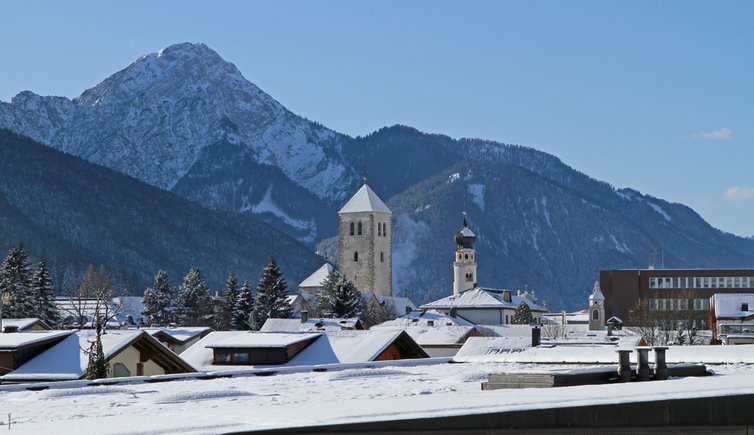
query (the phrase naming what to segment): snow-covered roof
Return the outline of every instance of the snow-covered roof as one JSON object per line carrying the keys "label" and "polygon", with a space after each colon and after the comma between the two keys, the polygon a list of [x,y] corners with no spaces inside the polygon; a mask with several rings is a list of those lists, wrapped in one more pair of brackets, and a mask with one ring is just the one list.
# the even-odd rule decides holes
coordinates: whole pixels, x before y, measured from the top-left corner
{"label": "snow-covered roof", "polygon": [[[712,304],[714,309],[716,319],[742,319],[754,317],[754,294],[740,293],[721,294],[720,293],[712,295]],[[749,308],[744,311],[743,308]],[[745,304],[748,306],[743,306]]]}
{"label": "snow-covered roof", "polygon": [[211,331],[211,327],[177,327],[175,328],[143,328],[141,329],[153,336],[165,336],[178,343],[184,343]]}
{"label": "snow-covered roof", "polygon": [[333,331],[337,331],[345,329],[356,329],[359,322],[359,318],[311,318],[304,322],[299,319],[287,319],[269,318],[260,329],[260,332],[310,332]]}
{"label": "snow-covered roof", "polygon": [[367,362],[372,361],[400,336],[403,331],[392,329],[372,329],[364,331],[328,331],[326,334],[331,345],[340,362],[345,363]]}
{"label": "snow-covered roof", "polygon": [[[443,325],[438,327],[407,326],[403,330],[421,346],[431,346],[456,345],[461,344],[477,329],[473,326]],[[383,326],[376,326],[370,330],[381,329],[395,329],[395,327]]]}
{"label": "snow-covered roof", "polygon": [[507,352],[519,351],[531,347],[531,339],[530,335],[528,337],[516,336],[490,337],[469,337],[457,353],[455,358],[463,358],[471,356],[492,355]]}
{"label": "snow-covered roof", "polygon": [[606,299],[601,291],[601,289],[599,283],[599,281],[595,281],[595,282],[592,293],[589,297],[589,300],[600,300],[604,301]]}
{"label": "snow-covered roof", "polygon": [[220,340],[215,341],[210,344],[206,344],[205,347],[212,348],[281,348],[289,346],[318,337],[321,334],[311,333],[266,333],[247,331],[239,331]]}
{"label": "snow-covered roof", "polygon": [[[117,327],[127,323],[129,315],[134,323],[141,315],[143,308],[143,297],[125,296],[115,297],[107,301],[108,314],[112,317],[108,322],[107,327]],[[87,299],[58,296],[55,300],[56,305],[60,311],[61,317],[65,320],[66,317],[76,318],[80,315],[84,315],[87,326],[91,326],[91,322],[94,316],[98,303],[97,299]],[[101,306],[99,310],[104,310]]]}
{"label": "snow-covered roof", "polygon": [[411,311],[416,310],[416,306],[410,299],[405,297],[387,296],[377,296],[378,302],[386,307],[391,306],[395,307],[396,314],[399,316]]}
{"label": "snow-covered roof", "polygon": [[436,301],[425,304],[420,307],[422,309],[448,309],[453,308],[466,309],[497,308],[495,309],[506,308],[515,309],[524,301],[532,311],[547,312],[544,308],[531,301],[526,295],[519,296],[511,294],[511,302],[504,301],[504,292],[508,292],[508,290],[504,290],[481,288],[478,287],[458,294],[454,294]]}
{"label": "snow-covered roof", "polygon": [[327,262],[318,269],[308,277],[299,284],[299,287],[321,287],[329,274],[334,270],[334,266],[331,263]]}
{"label": "snow-covered roof", "polygon": [[12,333],[0,333],[0,349],[14,349],[49,340],[72,334],[72,331],[23,331]]}
{"label": "snow-covered roof", "polygon": [[460,232],[465,237],[475,237],[475,234],[466,226],[464,226]]}
{"label": "snow-covered roof", "polygon": [[[24,364],[17,369],[2,377],[3,381],[42,379],[47,380],[72,380],[79,379],[85,374],[88,362],[88,356],[85,352],[94,340],[97,333],[91,330],[81,330],[74,333],[67,331],[62,331],[70,335],[62,341]],[[109,331],[101,336],[104,355],[108,359],[141,336],[145,332],[138,330],[118,330]]]}
{"label": "snow-covered roof", "polygon": [[349,213],[372,212],[386,213],[391,214],[392,212],[371,188],[365,183],[342,208],[339,212],[339,214]]}
{"label": "snow-covered roof", "polygon": [[426,310],[424,311],[413,311],[395,319],[386,321],[376,326],[395,327],[401,328],[411,326],[425,327],[456,326],[474,326],[474,323],[457,316],[452,318],[449,314],[442,313],[436,310]]}
{"label": "snow-covered roof", "polygon": [[[314,338],[314,341],[284,364],[277,365],[273,367],[326,364],[331,364],[339,362],[324,334],[288,334],[239,331],[214,331],[204,337],[181,354],[181,358],[199,370],[206,371],[215,371],[244,370],[252,368],[271,367],[263,365],[213,365],[214,360],[213,347],[231,347],[223,343],[234,343],[249,342],[247,336],[254,335],[253,340],[260,342],[267,340],[268,342],[275,341],[279,342],[289,340],[290,336]],[[245,346],[249,347],[262,347],[260,346]]]}
{"label": "snow-covered roof", "polygon": [[17,328],[19,331],[23,331],[37,324],[39,324],[43,329],[50,330],[50,326],[43,321],[38,318],[2,318],[2,327],[4,328],[9,326]]}

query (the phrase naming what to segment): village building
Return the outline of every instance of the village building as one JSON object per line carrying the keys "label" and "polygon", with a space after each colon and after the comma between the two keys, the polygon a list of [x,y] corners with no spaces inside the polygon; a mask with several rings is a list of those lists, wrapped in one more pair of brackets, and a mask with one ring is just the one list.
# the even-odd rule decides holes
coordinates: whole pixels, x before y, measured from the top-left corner
{"label": "village building", "polygon": [[325,281],[329,275],[331,273],[335,270],[335,266],[328,261],[326,261],[323,265],[300,283],[298,289],[301,294],[310,294],[315,295],[322,291]]}
{"label": "village building", "polygon": [[213,330],[209,327],[151,327],[141,329],[148,333],[162,344],[175,353],[180,354]]}
{"label": "village building", "polygon": [[19,318],[15,319],[11,318],[2,318],[0,321],[0,332],[8,329],[15,332],[18,331],[38,331],[51,330],[52,328],[44,321],[38,318]]}
{"label": "village building", "polygon": [[260,332],[318,332],[348,330],[364,330],[365,328],[359,318],[310,318],[306,316],[302,316],[297,319],[288,319],[270,318],[265,321],[264,325],[260,328]]}
{"label": "village building", "polygon": [[435,310],[427,310],[425,311],[414,311],[398,318],[384,322],[371,328],[373,329],[403,330],[421,346],[430,357],[441,357],[454,356],[466,341],[471,337],[483,335],[482,329],[471,322],[456,316],[452,317]]}
{"label": "village building", "polygon": [[143,325],[148,321],[141,316],[143,309],[143,298],[132,296],[114,297],[104,301],[93,298],[58,296],[54,301],[60,313],[63,326],[70,328],[93,328],[96,312],[106,320],[106,328],[111,329],[117,329],[123,327],[135,327]]}
{"label": "village building", "polygon": [[4,375],[15,370],[32,359],[64,340],[74,331],[29,331],[19,332],[11,327],[0,334],[0,375]]}
{"label": "village building", "polygon": [[[101,336],[103,351],[108,367],[109,377],[147,376],[195,372],[194,368],[160,343],[148,333],[138,330],[109,331]],[[89,359],[87,352],[90,345],[95,339],[95,332],[90,330],[73,331],[62,331],[65,335],[63,339],[45,349],[12,371],[0,377],[1,382],[40,382],[84,379]],[[39,332],[15,333],[19,334],[40,334]]]}
{"label": "village building", "polygon": [[209,334],[181,355],[188,362],[203,371],[243,370],[253,368],[304,366],[315,365],[350,363],[363,363],[375,361],[422,358],[429,357],[416,342],[403,331],[336,330],[321,332],[298,332],[268,333],[244,331],[217,331]]}
{"label": "village building", "polygon": [[365,183],[341,209],[338,214],[339,218],[339,270],[363,293],[370,292],[378,296],[394,296],[392,284],[392,212],[370,187]]}
{"label": "village building", "polygon": [[487,325],[512,324],[516,309],[523,303],[527,305],[532,315],[532,321],[538,324],[547,310],[543,307],[537,304],[534,295],[528,292],[513,295],[510,290],[479,287],[477,281],[477,270],[476,255],[474,247],[476,236],[468,227],[467,215],[464,211],[462,226],[455,236],[455,241],[457,246],[454,256],[453,269],[454,275],[453,292],[450,296],[422,305],[420,310],[435,310],[453,317],[457,316],[477,325]]}
{"label": "village building", "polygon": [[714,294],[710,299],[709,323],[713,333],[713,339],[718,340],[723,344],[735,345],[740,344],[754,344],[754,294],[750,293],[734,293],[732,294]]}
{"label": "village building", "polygon": [[608,318],[616,316],[630,325],[636,320],[632,314],[637,310],[657,311],[659,316],[682,322],[692,321],[698,329],[707,329],[708,314],[710,299],[714,294],[733,293],[754,293],[754,269],[650,269],[601,270],[599,279],[602,292],[605,297],[605,314]]}

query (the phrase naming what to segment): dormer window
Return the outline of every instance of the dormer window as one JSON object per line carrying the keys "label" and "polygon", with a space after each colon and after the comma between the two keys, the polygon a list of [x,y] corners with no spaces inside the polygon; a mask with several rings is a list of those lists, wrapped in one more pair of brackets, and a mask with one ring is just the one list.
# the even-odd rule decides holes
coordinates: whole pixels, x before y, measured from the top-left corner
{"label": "dormer window", "polygon": [[749,304],[747,303],[742,303],[741,306],[741,311],[749,311]]}

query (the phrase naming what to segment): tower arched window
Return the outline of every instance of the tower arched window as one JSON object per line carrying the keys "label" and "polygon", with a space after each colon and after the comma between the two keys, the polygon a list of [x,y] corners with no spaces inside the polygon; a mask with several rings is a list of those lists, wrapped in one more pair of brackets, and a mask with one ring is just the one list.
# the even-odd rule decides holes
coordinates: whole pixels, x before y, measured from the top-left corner
{"label": "tower arched window", "polygon": [[355,226],[354,222],[351,222],[350,225],[350,235],[352,235],[352,237],[355,233]]}
{"label": "tower arched window", "polygon": [[469,255],[467,254],[463,255],[466,257],[463,259],[468,260],[469,259]]}
{"label": "tower arched window", "polygon": [[383,223],[382,226],[382,235],[385,236],[387,235],[386,231],[387,231],[386,227],[386,223]]}
{"label": "tower arched window", "polygon": [[467,272],[469,273],[466,273],[466,281],[469,282],[473,282],[473,274],[471,272]]}
{"label": "tower arched window", "polygon": [[378,232],[378,236],[382,236],[382,224],[378,222],[377,225]]}
{"label": "tower arched window", "polygon": [[380,259],[383,263],[384,261],[384,252],[380,252]]}
{"label": "tower arched window", "polygon": [[353,255],[354,261],[354,262],[358,262],[358,252],[354,252],[354,257]]}
{"label": "tower arched window", "polygon": [[357,233],[358,235],[362,235],[362,222],[359,221],[357,224]]}
{"label": "tower arched window", "polygon": [[599,311],[595,309],[592,313],[592,319],[595,320],[599,320]]}

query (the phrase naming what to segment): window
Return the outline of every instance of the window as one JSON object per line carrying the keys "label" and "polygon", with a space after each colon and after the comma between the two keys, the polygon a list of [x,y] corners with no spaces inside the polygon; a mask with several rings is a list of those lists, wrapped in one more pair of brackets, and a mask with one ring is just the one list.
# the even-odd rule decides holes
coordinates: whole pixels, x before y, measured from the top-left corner
{"label": "window", "polygon": [[599,311],[595,309],[595,310],[592,311],[592,319],[595,320],[599,320]]}
{"label": "window", "polygon": [[215,364],[230,364],[231,362],[231,355],[229,352],[217,351],[215,353]]}
{"label": "window", "polygon": [[362,222],[358,222],[357,225],[357,233],[358,235],[362,235]]}
{"label": "window", "polygon": [[354,222],[351,222],[350,225],[350,235],[352,235],[352,237],[355,233],[355,226]]}
{"label": "window", "polygon": [[384,252],[380,252],[380,261],[383,262],[384,262]]}
{"label": "window", "polygon": [[354,252],[354,257],[353,255],[354,262],[358,262],[358,252]]}
{"label": "window", "polygon": [[247,352],[235,352],[233,355],[233,360],[235,364],[249,364],[249,353]]}
{"label": "window", "polygon": [[741,306],[741,311],[749,311],[749,304],[747,303],[742,303]]}
{"label": "window", "polygon": [[382,227],[381,223],[378,222],[377,224],[378,232],[378,236],[381,236],[382,234]]}
{"label": "window", "polygon": [[473,274],[471,272],[467,272],[465,276],[467,282],[473,282]]}
{"label": "window", "polygon": [[468,253],[464,255],[464,259],[467,260],[469,259],[469,257]]}
{"label": "window", "polygon": [[657,310],[658,308],[658,300],[656,299],[650,299],[649,302],[649,309],[652,310]]}
{"label": "window", "polygon": [[131,373],[126,366],[122,363],[117,363],[113,365],[113,377],[127,377],[131,376]]}
{"label": "window", "polygon": [[383,236],[386,236],[387,234],[386,222],[382,224],[383,229],[383,233],[382,231]]}

